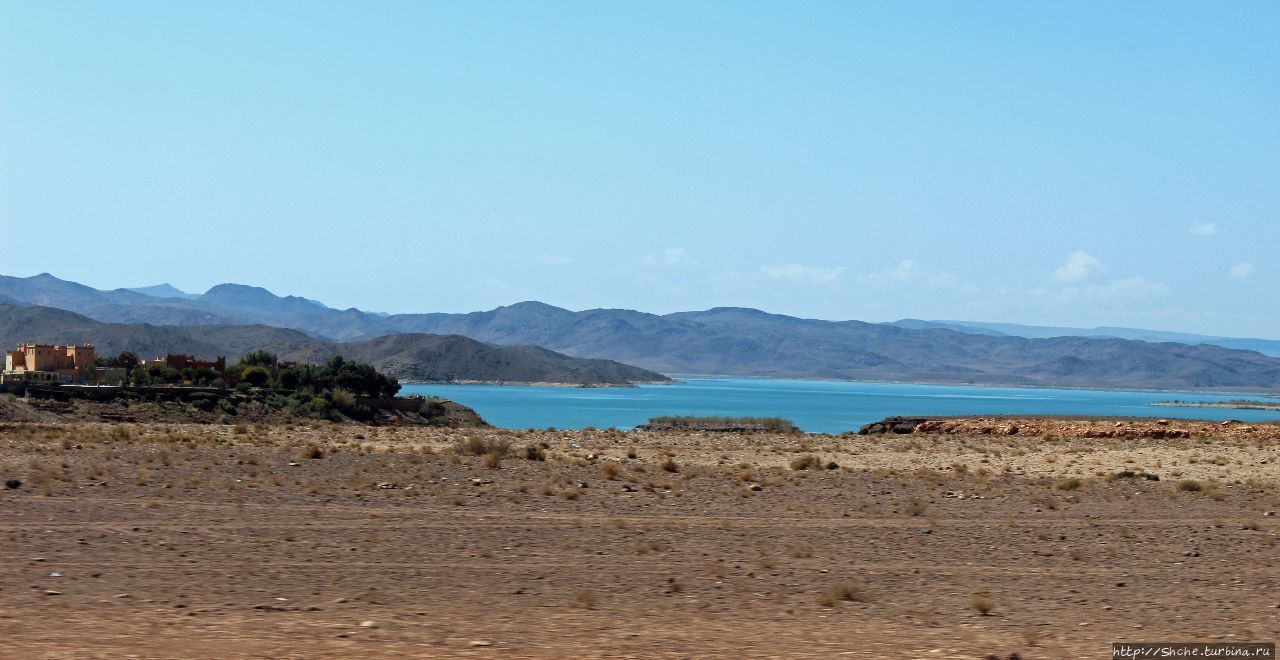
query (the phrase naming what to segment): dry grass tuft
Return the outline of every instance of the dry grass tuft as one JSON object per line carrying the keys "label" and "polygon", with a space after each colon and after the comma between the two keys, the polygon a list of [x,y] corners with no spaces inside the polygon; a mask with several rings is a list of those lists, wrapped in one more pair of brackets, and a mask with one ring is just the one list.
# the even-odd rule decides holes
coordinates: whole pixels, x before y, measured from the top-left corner
{"label": "dry grass tuft", "polygon": [[791,469],[799,471],[813,469],[818,469],[823,465],[817,456],[811,454],[807,454],[791,461],[790,465]]}
{"label": "dry grass tuft", "polygon": [[453,448],[454,454],[461,455],[483,456],[492,453],[498,453],[500,458],[509,452],[509,441],[504,437],[488,438],[472,435],[455,442]]}
{"label": "dry grass tuft", "polygon": [[973,593],[969,599],[969,607],[983,616],[987,616],[995,607],[995,601],[988,595],[984,593]]}
{"label": "dry grass tuft", "polygon": [[870,601],[864,590],[860,586],[847,582],[841,582],[832,586],[829,590],[827,595],[834,601],[840,601],[864,603]]}

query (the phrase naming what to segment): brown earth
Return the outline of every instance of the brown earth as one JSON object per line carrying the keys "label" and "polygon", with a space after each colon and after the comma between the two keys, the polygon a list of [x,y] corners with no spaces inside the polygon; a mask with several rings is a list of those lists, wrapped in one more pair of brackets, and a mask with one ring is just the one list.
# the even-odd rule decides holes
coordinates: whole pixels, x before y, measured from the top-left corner
{"label": "brown earth", "polygon": [[[24,482],[0,495],[0,657],[740,657],[1023,658],[1103,658],[1114,640],[1273,641],[1280,630],[1279,426],[1130,422],[1131,437],[1087,437],[1116,429],[1114,421],[949,420],[949,433],[854,437],[635,431],[530,432],[316,424],[252,426],[20,422],[0,425],[0,477]],[[1187,437],[1150,437],[1155,428],[1187,430]]]}

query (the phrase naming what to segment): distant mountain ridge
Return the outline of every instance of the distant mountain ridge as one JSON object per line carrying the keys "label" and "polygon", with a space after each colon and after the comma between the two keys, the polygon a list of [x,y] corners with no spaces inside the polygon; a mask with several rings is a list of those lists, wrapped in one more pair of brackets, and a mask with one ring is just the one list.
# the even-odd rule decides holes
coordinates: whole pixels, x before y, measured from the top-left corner
{"label": "distant mountain ridge", "polygon": [[338,310],[295,296],[281,297],[258,287],[221,284],[193,299],[159,298],[127,290],[100,291],[44,274],[30,278],[0,277],[0,294],[24,303],[62,307],[102,321],[190,326],[258,325],[299,330],[325,343],[360,342],[390,335],[418,334],[459,335],[497,346],[534,345],[573,357],[613,360],[658,372],[669,373],[1128,389],[1201,389],[1269,391],[1280,390],[1280,360],[1247,350],[1234,350],[1196,341],[1173,343],[1102,337],[1065,336],[1046,338],[1022,338],[1004,330],[1035,327],[906,320],[889,324],[803,319],[746,308],[724,308],[659,315],[623,309],[572,311],[533,301],[467,314],[371,314],[356,309]]}
{"label": "distant mountain ridge", "polygon": [[198,294],[187,293],[179,289],[168,283],[162,283],[162,284],[144,287],[136,287],[125,289],[127,290],[159,298],[167,298],[194,299],[199,297]]}
{"label": "distant mountain ridge", "polygon": [[494,347],[465,337],[417,334],[386,337],[360,342],[336,344],[317,339],[299,331],[261,325],[249,326],[222,325],[178,326],[104,323],[64,310],[40,306],[16,306],[0,304],[0,345],[11,346],[23,341],[46,343],[94,343],[100,355],[113,355],[126,350],[146,358],[175,353],[210,358],[221,354],[233,359],[252,350],[266,349],[286,360],[317,362],[338,354],[374,365],[377,369],[406,381],[429,382],[469,381],[572,384],[577,385],[623,385],[640,382],[666,382],[663,375],[611,361],[574,358],[537,347],[521,346]]}
{"label": "distant mountain ridge", "polygon": [[1018,324],[959,321],[924,321],[912,319],[905,319],[891,323],[896,326],[918,329],[943,328],[970,334],[985,334],[997,336],[1012,336],[1028,338],[1079,337],[1128,339],[1150,342],[1172,342],[1188,344],[1208,344],[1229,348],[1255,351],[1273,357],[1280,357],[1280,340],[1273,340],[1257,338],[1233,338],[1187,333],[1108,326],[1102,326],[1089,329],[1068,327],[1036,326]]}

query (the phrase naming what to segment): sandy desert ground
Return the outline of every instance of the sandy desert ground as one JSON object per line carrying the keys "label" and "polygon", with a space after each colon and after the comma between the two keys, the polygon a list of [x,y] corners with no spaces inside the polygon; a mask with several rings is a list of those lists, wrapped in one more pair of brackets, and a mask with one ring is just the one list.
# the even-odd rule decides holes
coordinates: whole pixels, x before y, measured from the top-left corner
{"label": "sandy desert ground", "polygon": [[0,657],[540,657],[641,657],[1103,658],[1112,641],[1274,641],[1280,631],[1280,427],[1270,425],[961,419],[909,435],[870,436],[461,430],[320,424],[254,426],[13,422],[0,427],[0,477],[23,482],[0,493]]}

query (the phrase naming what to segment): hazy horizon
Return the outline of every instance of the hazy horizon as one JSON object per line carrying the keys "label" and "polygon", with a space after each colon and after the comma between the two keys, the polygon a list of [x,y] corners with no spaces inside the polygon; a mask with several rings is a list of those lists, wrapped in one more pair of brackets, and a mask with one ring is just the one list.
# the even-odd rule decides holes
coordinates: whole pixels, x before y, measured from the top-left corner
{"label": "hazy horizon", "polygon": [[32,246],[5,254],[4,274],[28,276],[43,272],[104,289],[170,284],[195,293],[225,281],[376,312],[470,312],[533,299],[569,309],[622,308],[658,313],[731,306],[830,320],[946,319],[1074,327],[1118,326],[1236,337],[1276,337],[1280,322],[1273,251],[1280,242],[1280,124],[1280,6],[1265,3],[863,4],[816,2],[788,5],[505,3],[264,4],[22,3],[0,0],[0,226]]}

